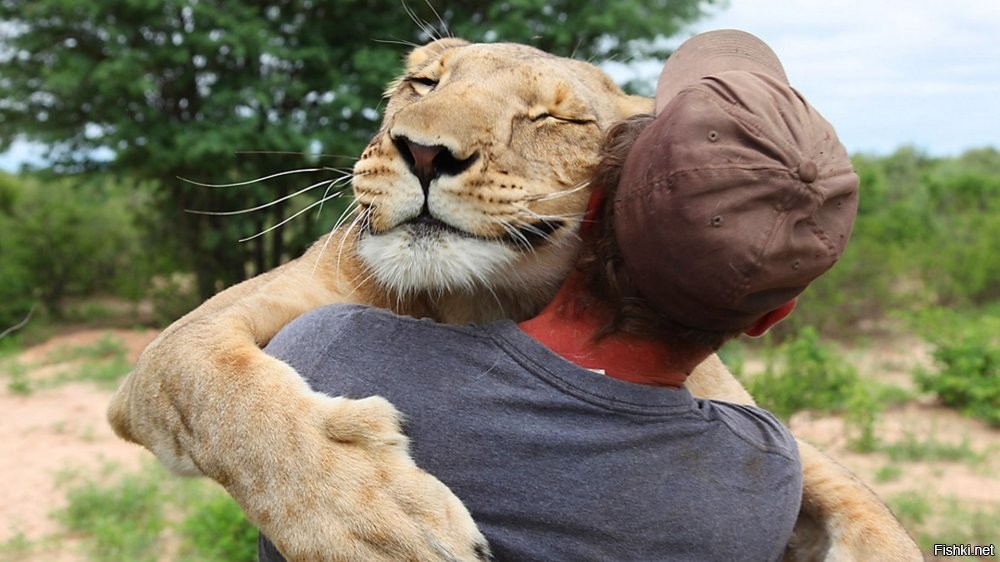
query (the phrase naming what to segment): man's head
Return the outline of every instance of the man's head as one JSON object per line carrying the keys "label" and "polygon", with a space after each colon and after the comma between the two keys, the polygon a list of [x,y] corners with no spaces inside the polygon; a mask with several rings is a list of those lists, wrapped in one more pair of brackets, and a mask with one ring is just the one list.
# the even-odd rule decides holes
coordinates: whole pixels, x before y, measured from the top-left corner
{"label": "man's head", "polygon": [[858,179],[832,127],[788,83],[783,68],[774,53],[757,38],[744,32],[725,30],[698,35],[683,44],[667,61],[658,84],[655,118],[638,135],[621,165],[618,187],[605,207],[613,222],[614,243],[619,253],[617,282],[625,302],[638,301],[657,313],[668,326],[720,334],[744,331],[772,311],[781,309],[835,263],[846,245],[856,213]]}

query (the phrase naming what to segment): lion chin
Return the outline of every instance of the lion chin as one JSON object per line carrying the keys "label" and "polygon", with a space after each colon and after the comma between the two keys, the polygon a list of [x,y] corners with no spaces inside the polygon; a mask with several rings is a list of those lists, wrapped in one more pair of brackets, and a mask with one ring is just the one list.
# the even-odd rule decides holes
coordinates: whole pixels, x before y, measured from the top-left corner
{"label": "lion chin", "polygon": [[484,240],[448,231],[427,229],[416,226],[403,226],[382,234],[368,234],[361,237],[358,244],[358,255],[367,264],[376,282],[396,294],[472,292],[478,288],[497,285],[494,274],[512,269],[520,254],[501,242]]}
{"label": "lion chin", "polygon": [[[579,248],[579,239],[575,232],[578,226],[575,221],[569,221],[534,244],[502,239],[483,238],[431,221],[414,220],[382,233],[365,232],[357,238],[356,254],[364,264],[371,279],[399,303],[414,298],[431,300],[442,314],[457,322],[481,322],[503,317],[519,320],[535,314],[540,306],[549,300],[565,277]],[[459,304],[458,309],[452,310],[451,302]]]}

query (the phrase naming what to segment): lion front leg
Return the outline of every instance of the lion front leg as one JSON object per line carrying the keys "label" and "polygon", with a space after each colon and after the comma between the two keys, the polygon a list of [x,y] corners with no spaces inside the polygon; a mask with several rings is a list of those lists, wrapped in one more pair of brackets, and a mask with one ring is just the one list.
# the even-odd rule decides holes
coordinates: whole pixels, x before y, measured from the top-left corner
{"label": "lion front leg", "polygon": [[801,513],[785,557],[789,561],[817,561],[838,562],[875,560],[893,562],[917,562],[924,559],[916,544],[884,503],[852,473],[810,444],[798,440],[800,456],[803,467],[803,499]]}
{"label": "lion front leg", "polygon": [[[208,476],[221,484],[251,519],[291,561],[480,561],[488,559],[489,548],[462,503],[444,485],[415,466],[409,455],[405,436],[399,430],[398,413],[386,400],[375,397],[357,401],[330,397],[312,391],[290,366],[270,356],[258,347],[279,329],[277,318],[293,318],[299,311],[290,304],[301,302],[288,287],[265,283],[231,303],[215,304],[211,313],[188,318],[168,330],[142,354],[136,368],[113,397],[108,418],[120,436],[145,446],[176,473]],[[280,278],[302,287],[301,281],[287,275]]]}

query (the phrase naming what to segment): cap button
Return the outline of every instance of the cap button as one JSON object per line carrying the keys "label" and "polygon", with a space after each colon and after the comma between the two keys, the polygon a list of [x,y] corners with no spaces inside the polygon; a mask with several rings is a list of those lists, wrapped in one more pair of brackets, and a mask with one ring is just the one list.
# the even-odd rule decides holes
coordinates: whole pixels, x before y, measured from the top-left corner
{"label": "cap button", "polygon": [[798,175],[801,181],[808,183],[815,181],[818,175],[818,169],[815,163],[811,160],[805,160],[798,165]]}

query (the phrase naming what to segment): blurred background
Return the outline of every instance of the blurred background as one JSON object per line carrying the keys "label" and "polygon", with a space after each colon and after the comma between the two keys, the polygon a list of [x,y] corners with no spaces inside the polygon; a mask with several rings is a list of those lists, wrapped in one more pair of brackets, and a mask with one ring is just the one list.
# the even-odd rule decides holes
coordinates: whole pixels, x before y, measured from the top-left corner
{"label": "blurred background", "polygon": [[840,0],[818,3],[759,0],[496,1],[491,2],[128,0],[0,0],[0,383],[0,560],[253,560],[253,532],[227,497],[207,482],[172,480],[139,449],[116,440],[103,422],[103,403],[143,347],[160,329],[219,290],[292,258],[335,224],[349,201],[349,169],[380,121],[382,93],[411,47],[448,34],[476,41],[513,41],[597,63],[628,90],[649,95],[669,51],[695,32],[721,27],[743,28],[766,40],[783,60],[792,83],[836,125],[862,179],[861,206],[852,241],[839,265],[804,294],[795,315],[767,339],[731,343],[722,355],[765,406],[858,473],[885,498],[930,555],[934,542],[988,544],[1000,538],[1000,341],[1000,114],[994,104],[1000,93],[1000,5],[965,0],[952,3]]}

